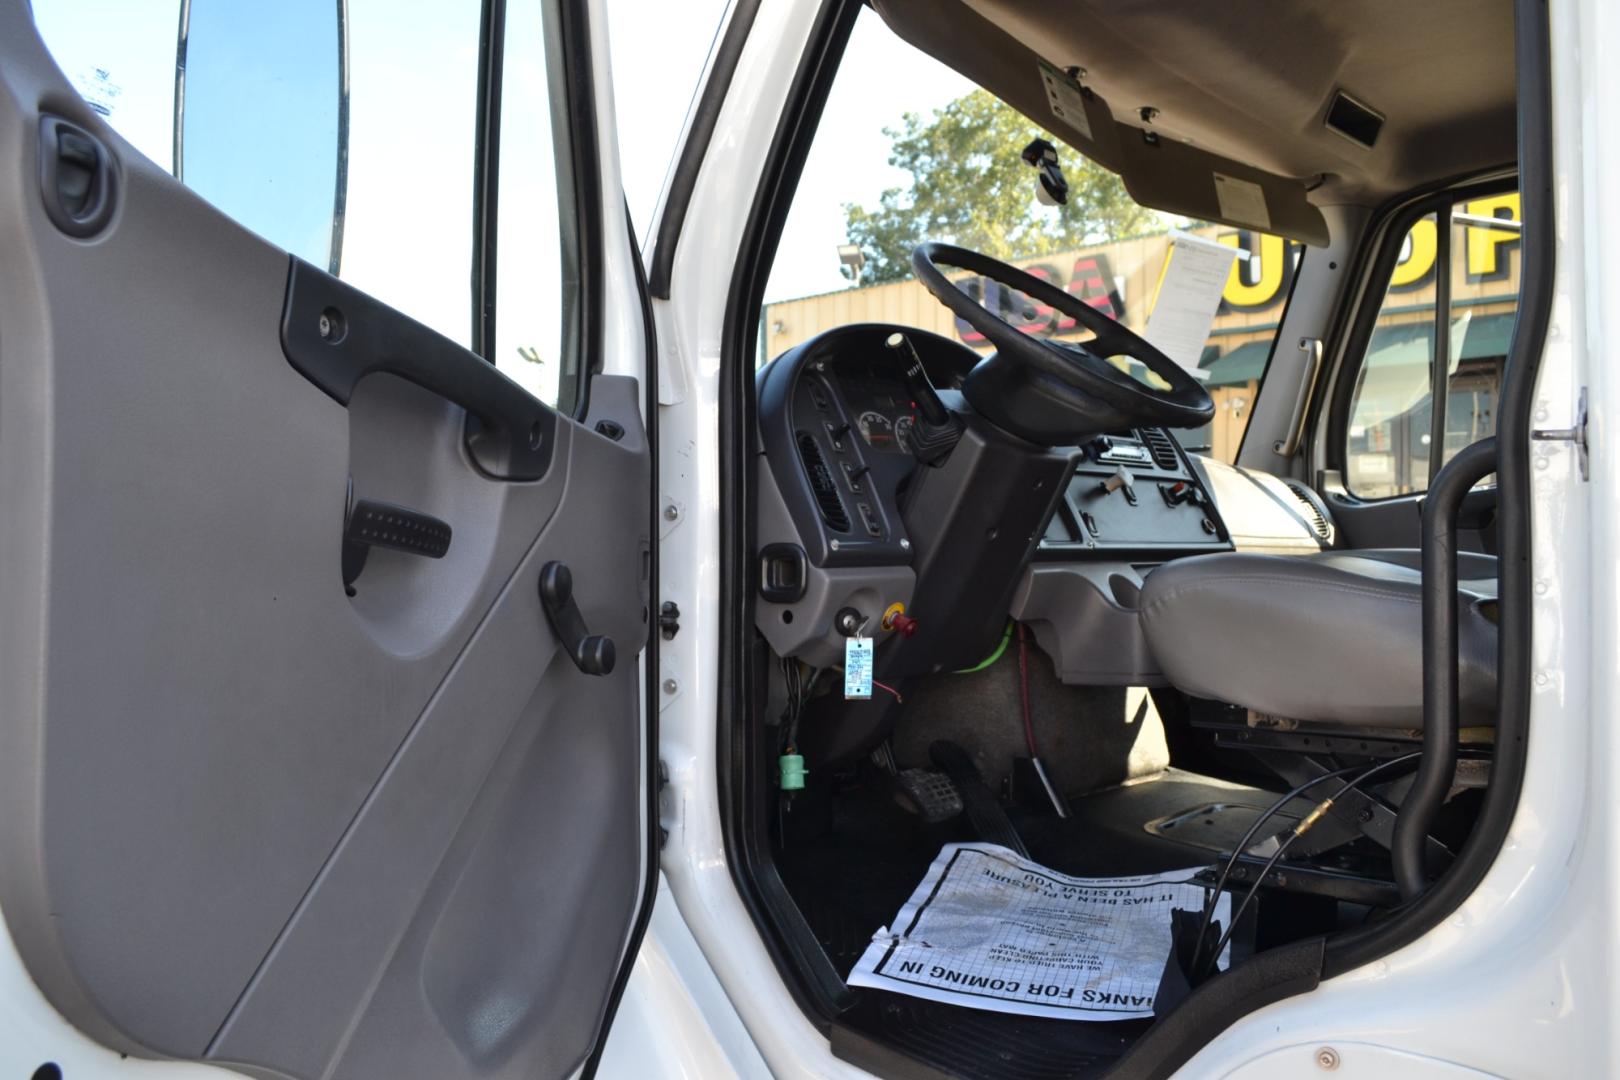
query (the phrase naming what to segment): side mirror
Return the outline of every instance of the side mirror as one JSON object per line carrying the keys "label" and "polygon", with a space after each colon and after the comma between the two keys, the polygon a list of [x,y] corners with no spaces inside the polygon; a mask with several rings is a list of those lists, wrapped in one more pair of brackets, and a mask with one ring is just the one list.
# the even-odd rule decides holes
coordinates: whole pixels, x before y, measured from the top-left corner
{"label": "side mirror", "polygon": [[339,269],[347,179],[347,29],[343,22],[346,5],[329,0],[280,0],[273,4],[245,4],[232,0],[191,0],[183,6],[176,55],[174,172],[177,178],[244,225],[310,263],[336,273]]}

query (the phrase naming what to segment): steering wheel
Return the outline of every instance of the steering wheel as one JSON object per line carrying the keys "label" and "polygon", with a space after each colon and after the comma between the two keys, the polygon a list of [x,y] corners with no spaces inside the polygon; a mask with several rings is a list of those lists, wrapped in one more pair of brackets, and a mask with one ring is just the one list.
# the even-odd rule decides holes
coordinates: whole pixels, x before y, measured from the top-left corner
{"label": "steering wheel", "polygon": [[[1100,434],[1135,426],[1197,427],[1210,422],[1215,409],[1208,391],[1192,374],[1117,320],[1051,283],[986,255],[948,244],[928,242],[916,247],[911,258],[915,274],[935,298],[987,338],[997,350],[972,369],[961,391],[975,410],[1003,430],[1034,443],[1051,446],[1073,445]],[[946,277],[941,265],[969,271],[1019,291],[1077,321],[1097,336],[1084,344],[1062,343],[1024,333],[969,296]],[[1107,359],[1121,354],[1138,361],[1169,385],[1162,389],[1142,383]]]}

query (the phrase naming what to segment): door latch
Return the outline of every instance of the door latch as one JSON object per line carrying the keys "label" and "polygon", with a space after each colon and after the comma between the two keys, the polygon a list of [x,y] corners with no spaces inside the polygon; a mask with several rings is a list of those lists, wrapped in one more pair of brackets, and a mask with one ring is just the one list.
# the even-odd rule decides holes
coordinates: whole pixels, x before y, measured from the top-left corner
{"label": "door latch", "polygon": [[1540,429],[1531,431],[1532,441],[1558,441],[1571,443],[1576,451],[1580,474],[1583,481],[1589,480],[1589,457],[1587,437],[1588,416],[1587,389],[1583,386],[1579,392],[1574,423],[1572,427],[1561,429]]}
{"label": "door latch", "polygon": [[613,670],[616,656],[614,642],[607,636],[590,634],[572,595],[573,585],[571,570],[562,562],[552,561],[543,565],[539,579],[539,595],[549,623],[580,671],[588,675],[605,676]]}
{"label": "door latch", "polygon": [[673,640],[680,630],[680,611],[677,604],[673,601],[664,601],[661,606],[658,621],[662,638],[666,640]]}

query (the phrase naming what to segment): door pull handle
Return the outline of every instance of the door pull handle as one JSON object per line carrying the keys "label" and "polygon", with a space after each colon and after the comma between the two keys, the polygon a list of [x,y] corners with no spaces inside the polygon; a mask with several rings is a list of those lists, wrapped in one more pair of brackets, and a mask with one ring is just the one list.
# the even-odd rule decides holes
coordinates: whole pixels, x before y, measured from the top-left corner
{"label": "door pull handle", "polygon": [[380,501],[362,499],[353,501],[345,520],[342,560],[344,586],[351,587],[364,568],[370,548],[380,547],[435,559],[441,558],[447,553],[452,537],[452,528],[447,522],[417,511]]}

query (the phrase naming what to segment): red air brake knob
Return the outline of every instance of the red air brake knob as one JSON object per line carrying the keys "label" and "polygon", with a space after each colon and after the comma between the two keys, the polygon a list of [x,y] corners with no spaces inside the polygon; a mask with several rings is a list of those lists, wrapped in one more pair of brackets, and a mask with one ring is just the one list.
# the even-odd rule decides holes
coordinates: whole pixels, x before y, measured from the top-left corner
{"label": "red air brake knob", "polygon": [[903,606],[897,603],[891,606],[885,613],[881,621],[881,625],[884,630],[896,632],[902,637],[907,638],[913,637],[918,628],[919,623],[915,619],[905,615]]}

